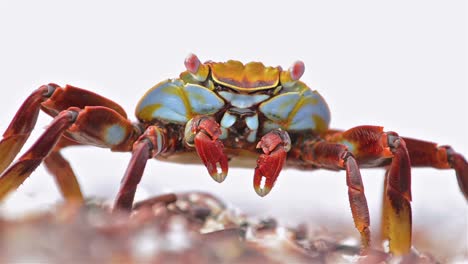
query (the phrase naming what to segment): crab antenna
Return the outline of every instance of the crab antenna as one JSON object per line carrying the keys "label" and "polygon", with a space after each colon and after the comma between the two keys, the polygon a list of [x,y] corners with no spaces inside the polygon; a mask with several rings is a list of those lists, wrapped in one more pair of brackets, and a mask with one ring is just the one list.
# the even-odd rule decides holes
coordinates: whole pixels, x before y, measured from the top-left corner
{"label": "crab antenna", "polygon": [[190,73],[195,74],[196,74],[198,70],[201,63],[198,57],[194,54],[190,53],[186,58],[184,62],[186,68]]}

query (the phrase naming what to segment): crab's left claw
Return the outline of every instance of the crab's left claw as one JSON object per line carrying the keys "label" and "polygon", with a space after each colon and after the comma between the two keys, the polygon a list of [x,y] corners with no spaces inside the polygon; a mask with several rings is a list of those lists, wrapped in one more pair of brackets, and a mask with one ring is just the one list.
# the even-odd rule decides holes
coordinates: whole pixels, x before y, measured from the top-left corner
{"label": "crab's left claw", "polygon": [[207,117],[195,117],[188,123],[185,135],[185,139],[188,145],[194,144],[196,150],[199,156],[206,167],[209,173],[214,180],[220,183],[223,182],[227,175],[228,171],[228,160],[226,155],[224,152],[224,147],[219,137],[221,134],[220,126],[213,118]]}
{"label": "crab's left claw", "polygon": [[287,153],[291,146],[291,142],[288,133],[280,129],[271,131],[262,137],[262,138],[257,145],[257,148],[261,148],[265,154],[261,154],[257,161],[257,165],[254,176],[254,188],[257,194],[262,197],[266,195],[271,191],[278,176],[282,169],[286,159]]}

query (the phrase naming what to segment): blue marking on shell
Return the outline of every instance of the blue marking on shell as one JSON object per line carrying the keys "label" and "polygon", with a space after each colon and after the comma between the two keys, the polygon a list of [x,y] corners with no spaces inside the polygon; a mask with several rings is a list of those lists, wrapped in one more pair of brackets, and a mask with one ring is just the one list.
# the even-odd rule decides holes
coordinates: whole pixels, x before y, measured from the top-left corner
{"label": "blue marking on shell", "polygon": [[324,129],[323,125],[329,126],[330,118],[330,113],[327,105],[323,98],[315,91],[307,90],[302,92],[290,92],[281,94],[261,104],[259,108],[261,112],[263,112],[267,118],[283,127],[285,130],[298,130],[317,129],[319,124],[316,124],[316,116],[322,119],[324,123],[320,128]]}
{"label": "blue marking on shell", "polygon": [[235,107],[242,108],[247,108],[259,103],[269,98],[271,96],[264,94],[253,94],[255,95],[239,94],[232,93],[225,91],[220,91],[219,94],[225,99],[229,102]]}
{"label": "blue marking on shell", "polygon": [[313,117],[314,115],[318,116],[323,119],[326,124],[328,125],[330,121],[330,113],[328,107],[322,97],[316,92],[310,91],[306,91],[301,99],[304,103],[302,105],[291,119],[289,129],[293,130],[316,129],[317,125]]}
{"label": "blue marking on shell", "polygon": [[205,115],[214,114],[224,106],[224,101],[213,92],[203,86],[192,84],[185,85],[180,79],[173,79],[164,81],[156,85],[145,94],[138,104],[135,112],[138,119],[149,122],[156,119],[176,123],[185,123],[195,115]]}
{"label": "blue marking on shell", "polygon": [[[166,80],[156,85],[144,95],[138,104],[136,110],[136,115],[140,120],[149,121],[154,119],[158,119],[176,122],[185,122],[188,120],[187,115],[188,113],[183,99],[184,95],[183,89],[183,82],[179,80]],[[145,108],[149,108],[149,114]]]}
{"label": "blue marking on shell", "polygon": [[288,92],[290,93],[285,93],[274,97],[270,100],[266,102],[261,104],[259,108],[261,112],[263,112],[270,120],[277,121],[283,121],[288,119],[290,114],[296,105],[300,98],[300,95],[296,92]]}
{"label": "blue marking on shell", "polygon": [[187,116],[176,112],[168,107],[163,107],[153,112],[152,117],[152,119],[159,119],[168,121],[176,123],[184,123],[188,121],[188,120]]}
{"label": "blue marking on shell", "polygon": [[256,113],[254,116],[250,116],[245,118],[246,125],[247,125],[249,129],[253,130],[257,130],[259,126],[259,123],[258,116]]}
{"label": "blue marking on shell", "polygon": [[114,146],[118,145],[124,141],[127,133],[125,128],[117,124],[111,126],[106,129],[105,134],[105,142],[109,145]]}
{"label": "blue marking on shell", "polygon": [[227,128],[231,127],[236,121],[237,117],[226,112],[223,116],[222,120],[221,120],[220,124],[222,127]]}
{"label": "blue marking on shell", "polygon": [[193,84],[187,84],[184,90],[191,106],[191,112],[195,114],[207,115],[216,113],[219,110],[224,106],[224,101],[218,97],[215,93],[208,89],[202,86]]}

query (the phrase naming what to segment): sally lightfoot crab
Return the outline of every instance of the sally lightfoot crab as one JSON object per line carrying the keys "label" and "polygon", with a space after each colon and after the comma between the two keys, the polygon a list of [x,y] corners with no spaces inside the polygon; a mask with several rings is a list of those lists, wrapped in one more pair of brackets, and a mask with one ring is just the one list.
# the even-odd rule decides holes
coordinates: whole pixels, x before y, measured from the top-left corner
{"label": "sally lightfoot crab", "polygon": [[[391,253],[406,254],[411,248],[411,167],[427,166],[442,169],[454,168],[461,191],[468,200],[468,165],[464,157],[447,146],[439,146],[434,143],[401,137],[393,132],[387,132],[378,126],[358,126],[345,131],[329,129],[330,112],[324,99],[300,80],[305,68],[303,62],[295,62],[287,71],[277,67],[266,67],[262,63],[252,62],[245,64],[231,60],[223,63],[211,62],[202,63],[195,55],[189,55],[185,61],[186,71],[182,72],[179,78],[166,80],[156,85],[145,94],[136,107],[137,122],[133,123],[127,119],[125,111],[116,103],[92,92],[68,85],[64,87],[52,83],[39,87],[24,102],[4,134],[0,147],[0,200],[17,188],[42,162],[55,178],[65,199],[82,201],[83,197],[75,176],[69,164],[61,155],[61,149],[75,145],[92,145],[118,151],[132,152],[132,156],[124,175],[114,208],[129,210],[132,206],[136,189],[144,170],[147,160],[151,158],[177,162],[197,162],[199,156],[214,181],[222,182],[228,174],[228,162],[234,166],[254,166],[256,161],[253,183],[255,191],[261,196],[267,195],[273,187],[283,167],[287,166],[307,170],[322,168],[333,170],[345,170],[350,206],[355,225],[360,233],[363,249],[368,248],[370,242],[369,213],[360,171],[364,167],[385,167],[386,171],[383,208],[383,236],[389,240]],[[33,130],[40,109],[54,118],[43,134],[17,161],[10,165]]]}

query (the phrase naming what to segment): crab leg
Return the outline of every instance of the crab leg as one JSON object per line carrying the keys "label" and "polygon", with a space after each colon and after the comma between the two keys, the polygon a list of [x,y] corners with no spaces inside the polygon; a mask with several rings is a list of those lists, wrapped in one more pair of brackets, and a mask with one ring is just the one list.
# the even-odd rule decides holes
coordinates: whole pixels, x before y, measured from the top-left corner
{"label": "crab leg", "polygon": [[44,164],[47,171],[53,175],[56,182],[64,198],[68,201],[74,201],[83,202],[84,198],[79,185],[77,178],[70,165],[68,161],[61,155],[60,150],[65,147],[71,145],[79,145],[78,143],[74,143],[68,140],[62,136],[55,147],[44,160]]}
{"label": "crab leg", "polygon": [[36,123],[40,108],[41,103],[46,100],[51,96],[55,89],[53,86],[43,85],[36,90],[25,100],[13,119],[6,131],[3,133],[3,138],[0,142],[0,173],[4,171],[11,163],[21,149],[28,138]]}
{"label": "crab leg", "polygon": [[78,112],[74,111],[64,111],[57,116],[33,146],[0,176],[0,201],[10,192],[18,188],[31,173],[35,170],[50,151],[52,146],[54,146],[61,135],[76,119]]}
{"label": "crab leg", "polygon": [[384,208],[382,225],[383,235],[389,239],[390,251],[395,254],[401,255],[409,252],[411,245],[411,236],[412,216],[410,203],[411,199],[411,182],[410,159],[405,141],[394,132],[384,132],[382,127],[372,126],[359,126],[343,132],[337,132],[326,137],[328,141],[339,143],[346,145],[356,158],[361,167],[371,167],[388,166],[385,184],[384,203]]}
{"label": "crab leg", "polygon": [[[60,112],[53,120],[50,125],[28,151],[27,151],[0,176],[0,200],[4,198],[8,193],[18,188],[31,173],[35,170],[54,148],[66,130],[67,136],[76,140],[82,144],[89,144],[121,150],[127,148],[134,140],[135,135],[133,125],[114,110],[104,107],[94,106],[81,109],[72,107],[67,110]],[[59,162],[57,157],[53,157],[48,161]]]}
{"label": "crab leg", "polygon": [[405,141],[395,133],[387,133],[388,139],[388,144],[391,150],[394,155],[386,177],[386,187],[384,197],[384,219],[383,224],[387,225],[387,231],[383,233],[389,241],[390,252],[398,255],[402,255],[409,252],[411,245],[412,224],[411,201],[411,168],[409,156],[406,146]]}
{"label": "crab leg", "polygon": [[155,126],[149,126],[146,130],[143,135],[141,135],[133,145],[132,156],[121,183],[119,191],[114,204],[114,209],[131,211],[137,186],[141,180],[146,164],[148,159],[155,157],[166,149],[167,145],[167,131]]}
{"label": "crab leg", "polygon": [[304,160],[315,165],[316,166],[334,170],[346,169],[346,183],[348,187],[348,195],[352,214],[355,225],[361,235],[361,241],[364,251],[370,246],[370,232],[369,228],[370,222],[369,212],[363,184],[358,164],[352,153],[348,149],[348,147],[342,144],[323,141],[318,141],[305,146],[303,156]]}
{"label": "crab leg", "polygon": [[278,129],[265,134],[257,144],[257,148],[262,149],[263,153],[259,157],[257,161],[257,167],[255,168],[254,181],[254,188],[258,195],[263,197],[269,193],[273,187],[284,165],[287,154],[291,147],[291,141],[288,132]]}
{"label": "crab leg", "polygon": [[411,166],[420,167],[432,167],[442,169],[447,169],[452,168],[455,170],[460,190],[463,194],[466,200],[468,200],[468,163],[462,155],[456,152],[449,146],[439,146],[435,143],[419,140],[408,138],[404,138],[407,147],[411,162]]}
{"label": "crab leg", "polygon": [[224,152],[224,147],[219,137],[221,133],[220,125],[211,117],[201,116],[197,116],[189,121],[186,127],[185,138],[185,142],[190,146],[194,145],[199,156],[206,167],[211,177],[216,181],[220,183],[226,178],[228,171],[228,160],[226,155]]}
{"label": "crab leg", "polygon": [[119,105],[112,101],[89,91],[68,85],[63,88],[55,84],[51,83],[40,87],[32,92],[30,96],[24,101],[7,129],[3,134],[3,138],[0,142],[0,173],[4,171],[11,163],[19,152],[33,130],[36,123],[39,111],[41,108],[47,113],[52,116],[57,116],[60,112],[72,107],[84,108],[86,106],[104,106],[112,109],[119,113],[122,117],[126,117],[126,113]]}

